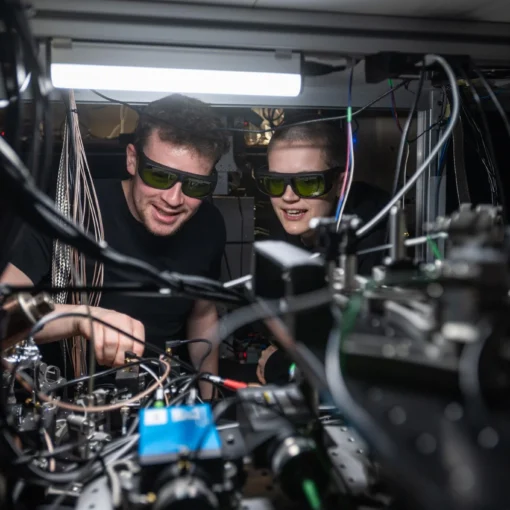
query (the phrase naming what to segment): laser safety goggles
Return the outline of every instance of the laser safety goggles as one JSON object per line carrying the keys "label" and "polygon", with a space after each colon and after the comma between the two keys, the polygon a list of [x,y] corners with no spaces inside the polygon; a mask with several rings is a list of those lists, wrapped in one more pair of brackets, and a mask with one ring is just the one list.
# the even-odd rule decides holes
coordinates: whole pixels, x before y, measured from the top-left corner
{"label": "laser safety goggles", "polygon": [[290,185],[295,194],[302,198],[318,198],[330,192],[334,184],[336,178],[343,169],[340,167],[335,167],[322,171],[294,173],[287,173],[271,172],[267,170],[256,172],[255,178],[258,189],[263,193],[271,197],[281,197],[285,192],[286,188]]}
{"label": "laser safety goggles", "polygon": [[141,150],[138,150],[138,173],[143,182],[148,186],[160,190],[168,190],[178,183],[182,183],[182,192],[187,196],[193,198],[202,199],[213,193],[217,183],[217,173],[214,168],[210,176],[204,176],[186,172],[162,165],[149,159]]}

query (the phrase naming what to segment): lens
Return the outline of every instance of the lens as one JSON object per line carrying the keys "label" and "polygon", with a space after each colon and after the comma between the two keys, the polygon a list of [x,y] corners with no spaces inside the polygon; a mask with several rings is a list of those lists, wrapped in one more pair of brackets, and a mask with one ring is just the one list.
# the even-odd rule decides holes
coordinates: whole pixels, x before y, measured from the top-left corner
{"label": "lens", "polygon": [[140,171],[140,175],[144,183],[154,188],[162,190],[167,189],[171,187],[177,182],[178,178],[176,174],[162,170],[160,170],[150,166],[146,166]]}
{"label": "lens", "polygon": [[298,195],[305,197],[315,197],[320,196],[326,193],[326,189],[324,177],[321,175],[316,175],[312,176],[308,176],[296,177],[294,180],[295,187]]}
{"label": "lens", "polygon": [[284,181],[282,178],[269,176],[265,176],[258,179],[260,189],[266,193],[271,196],[276,197],[283,195],[285,187]]}
{"label": "lens", "polygon": [[210,181],[194,178],[186,177],[183,182],[182,186],[182,190],[184,194],[190,197],[195,198],[202,198],[208,196],[213,190],[214,184]]}

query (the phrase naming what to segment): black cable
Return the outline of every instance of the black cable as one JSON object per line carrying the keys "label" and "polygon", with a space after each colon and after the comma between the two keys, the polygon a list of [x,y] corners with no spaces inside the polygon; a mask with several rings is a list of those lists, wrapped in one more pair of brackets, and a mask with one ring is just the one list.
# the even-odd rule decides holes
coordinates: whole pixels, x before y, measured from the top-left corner
{"label": "black cable", "polygon": [[191,340],[187,340],[181,341],[189,344],[194,343],[207,343],[208,347],[198,364],[196,368],[195,366],[196,373],[189,381],[184,387],[182,391],[186,391],[196,383],[200,378],[203,374],[201,372],[201,368],[204,363],[206,359],[211,353],[213,348],[213,344],[210,340],[202,339],[193,339]]}
{"label": "black cable", "polygon": [[436,127],[440,126],[442,120],[440,117],[440,120],[432,124],[421,133],[414,138],[413,139],[409,139],[409,144],[411,144],[415,142],[427,133]]}
{"label": "black cable", "polygon": [[[347,119],[347,115],[327,117],[306,120],[288,124],[285,123],[275,127],[275,129],[259,130],[249,130],[238,128],[216,128],[216,130],[245,133],[251,133],[262,134],[290,127],[314,123],[338,120],[343,120]],[[352,112],[352,118],[364,111],[394,92],[408,84],[412,80],[405,80],[398,85],[390,89],[373,100],[364,106]],[[92,90],[93,93],[110,102],[123,105],[135,111],[140,115],[141,114],[160,122],[164,122],[164,120],[154,116],[144,113],[142,109],[137,108],[137,107],[126,102],[109,97],[95,90]]]}
{"label": "black cable", "polygon": [[[472,63],[473,70],[479,78],[496,108],[503,122],[508,135],[510,138],[510,123],[506,114],[499,100],[489,84],[487,80],[475,64]],[[508,217],[505,213],[505,220],[508,220]],[[500,177],[497,172],[496,177]],[[504,198],[502,195],[502,203]],[[504,189],[502,187],[502,194]]]}
{"label": "black cable", "polygon": [[141,359],[108,369],[104,371],[95,373],[92,375],[85,375],[81,377],[74,379],[53,387],[51,390],[51,393],[59,391],[65,388],[79,384],[83,382],[89,381],[91,379],[96,379],[106,377],[124,369],[129,368],[134,366],[138,366],[143,363],[149,362],[155,360],[155,358],[141,358]]}
{"label": "black cable", "polygon": [[415,96],[405,124],[402,132],[397,159],[394,179],[392,196],[396,195],[398,188],[401,174],[402,164],[405,147],[409,144],[408,137],[410,127],[420,99],[425,77],[425,72],[423,69],[420,73],[417,92]]}
{"label": "black cable", "polygon": [[210,340],[206,339],[188,339],[186,340],[182,340],[172,341],[168,342],[168,346],[172,348],[197,343],[205,343],[208,347],[206,351],[200,361],[198,366],[193,370],[199,373],[202,366],[206,359],[211,353],[213,348],[213,344]]}
{"label": "black cable", "polygon": [[19,465],[28,463],[36,459],[41,458],[50,458],[59,456],[83,445],[89,442],[88,438],[84,440],[66,444],[58,447],[55,447],[52,452],[48,451],[38,451],[31,454],[30,453],[26,453],[13,461],[13,465]]}
{"label": "black cable", "polygon": [[76,285],[54,286],[46,284],[24,285],[15,285],[4,283],[0,283],[0,296],[9,296],[16,293],[25,292],[39,292],[46,291],[54,293],[67,292],[100,292],[104,293],[111,292],[118,292],[124,294],[130,292],[143,294],[144,293],[155,294],[163,298],[168,298],[168,294],[159,292],[159,287],[154,284],[150,285],[134,282],[121,282],[117,283],[111,283],[102,286],[82,285]]}
{"label": "black cable", "polygon": [[233,280],[233,279],[229,262],[228,257],[226,253],[226,248],[224,248],[223,252],[223,256],[225,263],[226,268],[229,280]]}
{"label": "black cable", "polygon": [[476,65],[472,64],[473,71],[476,73],[483,85],[495,106],[505,126],[508,135],[510,138],[510,123],[506,114],[499,100],[484,76],[481,72]]}
{"label": "black cable", "polygon": [[[195,341],[198,342],[202,341],[207,342],[208,346],[208,347],[201,360],[200,361],[198,366],[196,370],[199,372],[205,361],[210,354],[211,354],[213,345],[211,341],[203,339],[199,339]],[[190,341],[190,343],[196,342],[194,341]]]}
{"label": "black cable", "polygon": [[175,377],[177,378],[167,380],[164,384],[164,388],[166,389],[173,385],[175,385],[181,382],[190,380],[193,376],[191,375],[182,375],[182,376]]}
{"label": "black cable", "polygon": [[468,122],[468,124],[471,129],[475,144],[474,148],[482,164],[486,170],[488,179],[491,196],[491,200],[494,205],[497,201],[497,195],[498,195],[496,179],[496,173],[493,159],[490,154],[488,148],[481,130],[473,116],[469,108],[462,104],[462,112],[463,116]]}
{"label": "black cable", "polygon": [[180,393],[175,397],[171,400],[169,402],[167,407],[173,406],[179,403],[180,402],[193,391],[193,387],[189,389],[185,390],[181,393]]}
{"label": "black cable", "polygon": [[486,136],[481,138],[488,144],[489,155],[493,163],[496,182],[499,189],[499,196],[502,208],[504,218],[507,218],[507,208],[503,184],[499,167],[495,153],[488,121],[480,97],[468,75],[462,67],[460,67],[460,71],[463,78],[469,85],[473,98],[477,106]]}

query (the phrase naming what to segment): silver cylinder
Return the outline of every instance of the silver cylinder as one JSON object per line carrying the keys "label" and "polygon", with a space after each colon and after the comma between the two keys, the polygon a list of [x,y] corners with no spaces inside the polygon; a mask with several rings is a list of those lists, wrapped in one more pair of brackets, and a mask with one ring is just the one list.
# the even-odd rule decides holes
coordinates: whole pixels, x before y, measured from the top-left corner
{"label": "silver cylinder", "polygon": [[392,262],[395,262],[404,259],[406,255],[405,242],[405,222],[403,210],[397,205],[396,205],[390,209],[390,242],[391,246],[390,251],[390,255]]}
{"label": "silver cylinder", "polygon": [[357,289],[357,281],[356,277],[357,273],[357,256],[354,254],[347,255],[342,255],[340,258],[340,265],[343,271],[343,291],[353,291]]}

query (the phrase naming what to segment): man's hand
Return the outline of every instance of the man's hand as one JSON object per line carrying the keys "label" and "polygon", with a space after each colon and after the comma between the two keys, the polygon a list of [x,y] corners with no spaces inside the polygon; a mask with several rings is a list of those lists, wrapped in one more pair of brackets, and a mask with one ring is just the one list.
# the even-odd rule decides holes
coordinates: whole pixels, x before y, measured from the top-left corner
{"label": "man's hand", "polygon": [[271,345],[263,351],[259,360],[256,373],[258,379],[262,384],[266,385],[265,372],[265,368],[267,361],[272,354],[277,351],[277,347]]}
{"label": "man's hand", "polygon": [[[73,328],[77,335],[81,335],[89,340],[94,341],[94,346],[96,358],[99,364],[110,366],[110,365],[117,366],[124,364],[126,351],[130,351],[139,356],[143,355],[144,349],[143,345],[96,321],[94,321],[87,317],[75,317]],[[142,341],[145,341],[145,331],[142,323],[128,316],[115,311],[96,307],[90,307],[90,311],[92,315],[128,333]],[[87,313],[87,307],[81,305],[76,311]]]}
{"label": "man's hand", "polygon": [[[104,325],[85,317],[66,317],[54,321],[46,325],[35,337],[37,343],[46,343],[81,335],[90,340],[94,339],[94,345],[97,361],[103,365],[114,365],[118,366],[124,364],[125,351],[131,351],[140,356],[144,353],[144,346]],[[64,313],[71,312],[90,313],[94,316],[101,319],[107,323],[113,325],[144,342],[145,338],[145,331],[142,323],[126,315],[114,311],[96,307],[92,307],[63,304],[55,306],[55,311]],[[0,283],[5,283],[13,285],[34,285],[29,277],[10,263],[0,277]]]}

